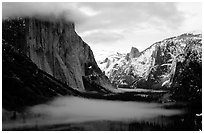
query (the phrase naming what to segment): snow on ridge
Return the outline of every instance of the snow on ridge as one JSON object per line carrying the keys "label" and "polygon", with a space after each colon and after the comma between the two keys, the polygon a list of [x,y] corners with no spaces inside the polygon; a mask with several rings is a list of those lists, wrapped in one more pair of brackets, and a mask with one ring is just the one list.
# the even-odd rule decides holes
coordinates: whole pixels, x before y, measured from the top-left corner
{"label": "snow on ridge", "polygon": [[[168,64],[167,68],[167,72],[163,72],[160,76],[162,84],[163,85],[168,85],[170,81],[169,78],[172,75],[169,73],[167,73],[173,71],[173,67],[175,60],[176,55],[183,53],[184,53],[184,48],[192,41],[196,42],[200,42],[202,39],[202,34],[185,33],[178,36],[168,38],[161,41],[159,41],[153,44],[146,49],[141,52],[139,57],[129,58],[128,54],[121,54],[121,57],[120,56],[117,52],[111,54],[103,59],[103,62],[99,62],[99,66],[103,72],[104,70],[106,75],[107,76],[111,79],[109,80],[122,84],[126,77],[129,79],[137,77],[141,79],[143,79],[147,80],[150,74],[152,74],[152,70],[155,71],[156,70],[158,66],[158,62],[157,58],[161,58],[164,64],[160,64],[160,67],[165,67],[166,64]],[[200,49],[200,44],[198,47],[197,45],[192,47],[194,49]],[[157,65],[156,63],[155,65],[156,61],[157,59]],[[168,47],[168,50],[164,50],[167,49]],[[133,75],[133,77],[130,76]],[[165,53],[163,52],[166,51]]]}
{"label": "snow on ridge", "polygon": [[119,57],[117,56],[122,54],[124,53],[120,53],[116,51],[101,50],[94,50],[93,53],[96,61],[99,62],[103,61],[104,60],[108,57],[115,57],[113,56],[117,57]]}

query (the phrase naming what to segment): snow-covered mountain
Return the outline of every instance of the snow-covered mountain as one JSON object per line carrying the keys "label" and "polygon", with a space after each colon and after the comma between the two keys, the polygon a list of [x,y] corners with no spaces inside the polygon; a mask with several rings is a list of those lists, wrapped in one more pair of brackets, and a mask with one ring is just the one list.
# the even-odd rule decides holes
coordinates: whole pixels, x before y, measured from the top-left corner
{"label": "snow-covered mountain", "polygon": [[113,65],[117,62],[122,58],[125,57],[125,54],[117,53],[113,53],[107,57],[103,60],[98,60],[97,63],[98,65],[101,69],[103,71],[106,73],[106,71],[110,71],[108,69],[112,68],[113,66],[111,65]]}
{"label": "snow-covered mountain", "polygon": [[126,54],[115,54],[104,59],[104,61],[98,63],[101,70],[105,71],[105,73],[111,81],[113,83],[119,87],[131,87],[136,88],[134,87],[151,88],[157,88],[170,87],[173,81],[174,75],[179,62],[183,62],[190,58],[196,58],[196,62],[197,62],[202,64],[202,34],[197,34],[187,33],[179,36],[168,38],[153,44],[142,52],[139,52],[136,48],[132,48],[130,53]]}

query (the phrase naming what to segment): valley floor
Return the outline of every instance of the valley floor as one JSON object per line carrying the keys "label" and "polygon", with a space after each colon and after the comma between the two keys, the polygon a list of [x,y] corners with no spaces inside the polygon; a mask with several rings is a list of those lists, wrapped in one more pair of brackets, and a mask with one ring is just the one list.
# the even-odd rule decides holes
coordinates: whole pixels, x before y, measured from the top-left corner
{"label": "valley floor", "polygon": [[[117,93],[102,96],[100,95],[96,95],[93,93],[85,93],[86,98],[82,98],[69,96],[59,100],[59,99],[47,104],[30,107],[39,110],[35,113],[15,114],[15,119],[13,112],[8,112],[5,110],[3,110],[3,121],[2,126],[4,131],[11,130],[55,130],[67,130],[90,131],[88,130],[97,131],[132,131],[130,130],[141,131],[146,130],[150,131],[154,130],[163,131],[181,131],[201,130],[202,126],[202,115],[199,114],[202,112],[195,108],[188,105],[187,103],[175,102],[162,103],[154,102],[153,98],[157,99],[159,95],[167,93],[166,91],[161,91],[141,89],[136,90],[119,88]],[[46,112],[47,110],[51,112],[52,116],[51,114]],[[97,99],[92,99],[95,97]]]}

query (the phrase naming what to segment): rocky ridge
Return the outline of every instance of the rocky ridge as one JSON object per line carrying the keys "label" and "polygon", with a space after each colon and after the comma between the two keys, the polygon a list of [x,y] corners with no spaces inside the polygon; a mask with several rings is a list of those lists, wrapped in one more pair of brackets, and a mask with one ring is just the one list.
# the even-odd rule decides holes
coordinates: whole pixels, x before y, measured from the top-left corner
{"label": "rocky ridge", "polygon": [[141,52],[140,53],[136,52],[138,56],[130,56],[133,50],[125,56],[116,58],[117,60],[104,69],[102,68],[111,81],[111,82],[115,84],[119,87],[136,88],[147,88],[156,89],[167,88],[172,87],[175,82],[175,75],[177,75],[179,64],[184,62],[187,60],[196,58],[196,61],[201,67],[202,63],[202,34],[194,34],[189,33],[183,34],[179,36],[165,39],[161,41],[155,43],[148,48]]}

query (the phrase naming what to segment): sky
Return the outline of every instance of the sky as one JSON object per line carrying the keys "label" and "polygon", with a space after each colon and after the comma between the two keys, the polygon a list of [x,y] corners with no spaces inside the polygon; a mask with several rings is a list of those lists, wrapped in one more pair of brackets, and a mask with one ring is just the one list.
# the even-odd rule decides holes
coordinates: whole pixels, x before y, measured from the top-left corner
{"label": "sky", "polygon": [[70,2],[66,3],[3,3],[2,8],[2,15],[3,19],[8,17],[15,16],[29,16],[42,14],[43,15],[47,15],[51,14],[57,16],[63,16],[69,20],[74,21],[77,33],[81,36],[84,41],[91,46],[91,48],[94,52],[102,50],[112,51],[116,51],[122,53],[126,53],[131,51],[131,47],[136,47],[141,51],[145,49],[155,42],[163,40],[163,39],[182,34],[188,32],[196,32],[201,33],[202,27],[202,4],[198,2],[193,3],[187,2],[182,2],[178,3],[170,2],[163,3],[153,2],[148,2],[144,3],[140,2],[93,2],[87,3],[89,2],[73,3]]}

